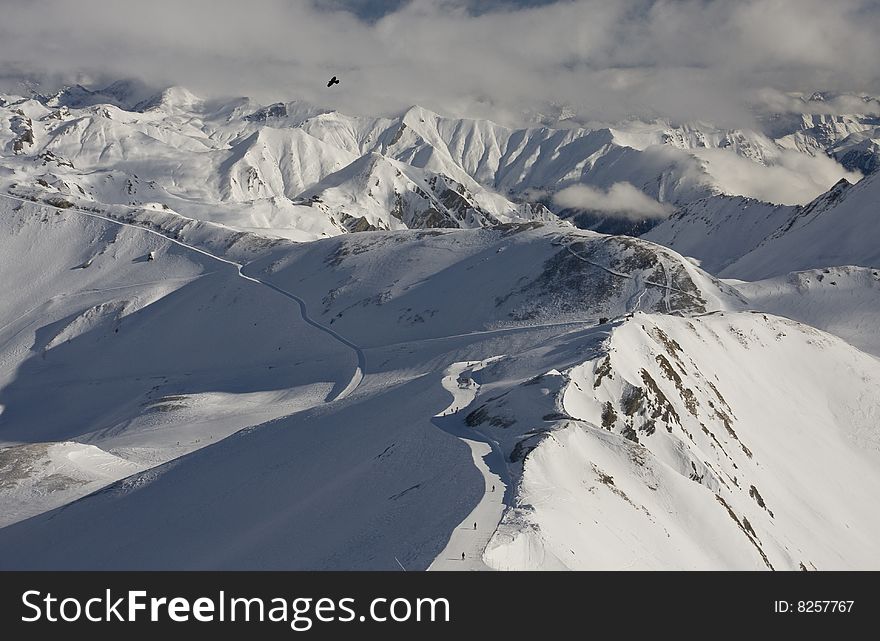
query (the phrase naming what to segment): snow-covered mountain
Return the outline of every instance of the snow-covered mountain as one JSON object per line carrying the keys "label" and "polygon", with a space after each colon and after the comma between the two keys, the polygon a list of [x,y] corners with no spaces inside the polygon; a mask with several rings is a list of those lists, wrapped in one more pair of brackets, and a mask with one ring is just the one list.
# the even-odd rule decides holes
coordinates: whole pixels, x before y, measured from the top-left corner
{"label": "snow-covered mountain", "polygon": [[0,96],[0,147],[3,151],[3,168],[26,186],[46,183],[58,189],[102,203],[142,205],[156,203],[187,216],[299,240],[310,240],[356,230],[478,226],[500,222],[550,219],[554,192],[580,182],[604,190],[624,181],[661,202],[684,204],[720,193],[738,195],[744,187],[727,167],[734,158],[756,171],[788,162],[789,154],[806,157],[831,155],[852,168],[867,172],[875,162],[877,120],[864,116],[782,118],[761,123],[766,131],[722,128],[704,122],[631,121],[585,128],[506,128],[490,121],[446,118],[418,106],[392,117],[354,117],[299,102],[259,105],[245,98],[223,101],[203,99],[178,86],[148,97],[137,83],[121,82],[96,92],[77,85],[49,96]]}
{"label": "snow-covered mountain", "polygon": [[[516,223],[488,229],[368,232],[303,244],[264,240],[164,212],[118,207],[97,212],[3,199],[4,305],[0,434],[14,448],[3,450],[6,522],[63,503],[65,507],[0,528],[3,567],[202,567],[378,568],[431,566],[452,532],[490,493],[480,472],[498,475],[501,524],[488,523],[487,544],[463,542],[471,564],[502,569],[539,567],[832,568],[872,566],[880,557],[871,537],[858,534],[877,527],[870,497],[879,489],[874,425],[880,373],[877,360],[807,325],[746,311],[743,297],[668,249],[641,240],[603,236],[554,223]],[[491,469],[476,468],[459,435],[492,448]],[[40,465],[83,446],[77,473]],[[132,472],[126,464],[146,469],[87,496],[101,470],[106,482]],[[450,405],[445,373],[459,363],[454,389],[468,394]]]}
{"label": "snow-covered mountain", "polygon": [[733,285],[749,302],[752,307],[797,320],[839,336],[855,347],[874,355],[880,357],[880,334],[877,330],[877,320],[880,316],[880,269],[848,266],[840,266],[796,272],[756,282],[737,282]]}
{"label": "snow-covered mountain", "polygon": [[856,265],[864,267],[880,267],[880,228],[877,223],[880,218],[880,174],[873,174],[855,185],[843,183],[796,212],[786,223],[756,247],[720,273],[725,276],[754,280],[791,271],[843,265]]}
{"label": "snow-covered mountain", "polygon": [[[880,307],[877,174],[838,184],[806,206],[774,205],[727,193],[734,181],[716,153],[769,171],[787,154],[820,157],[843,149],[859,170],[870,170],[876,124],[866,116],[775,118],[758,131],[731,131],[705,123],[627,122],[609,127],[508,129],[488,121],[449,119],[417,107],[393,117],[352,117],[298,102],[258,105],[246,99],[213,102],[176,87],[152,96],[136,85],[121,83],[96,92],[78,86],[54,95],[0,99],[0,568],[530,569],[880,569],[877,496],[880,491],[880,349],[874,331]],[[554,193],[577,183],[604,189],[623,182],[679,209],[642,238],[597,234],[556,218]]]}
{"label": "snow-covered mountain", "polygon": [[644,238],[672,248],[685,255],[698,260],[701,267],[712,273],[719,273],[756,247],[782,227],[800,210],[794,206],[776,205],[749,198],[719,195],[699,200],[679,208],[671,216],[643,234]]}
{"label": "snow-covered mountain", "polygon": [[808,269],[849,265],[880,267],[880,175],[872,174],[855,185],[842,181],[808,205],[801,207],[778,206],[749,199],[719,196],[701,200],[681,208],[671,217],[645,234],[644,238],[669,246],[686,255],[696,258],[705,269],[722,277],[757,280]]}
{"label": "snow-covered mountain", "polygon": [[[837,339],[792,321],[753,313],[721,313],[692,319],[639,314],[616,329],[593,358],[561,374],[551,372],[535,385],[561,390],[554,396],[559,423],[534,430],[520,441],[520,454],[527,452],[515,506],[507,512],[485,555],[489,564],[500,569],[804,569],[877,567],[879,550],[863,535],[878,528],[876,512],[862,507],[876,503],[871,494],[878,481],[877,395],[880,390],[878,361]],[[511,398],[506,402],[486,400],[484,415],[501,421],[526,405]],[[484,429],[498,435],[500,429],[485,425]],[[493,388],[494,398],[508,386]],[[526,414],[535,426],[538,416]]]}
{"label": "snow-covered mountain", "polygon": [[880,117],[870,116],[814,114],[788,114],[768,116],[762,123],[768,132],[781,147],[809,154],[827,154],[836,159],[847,169],[870,173],[876,169],[878,156],[877,152],[880,141]]}

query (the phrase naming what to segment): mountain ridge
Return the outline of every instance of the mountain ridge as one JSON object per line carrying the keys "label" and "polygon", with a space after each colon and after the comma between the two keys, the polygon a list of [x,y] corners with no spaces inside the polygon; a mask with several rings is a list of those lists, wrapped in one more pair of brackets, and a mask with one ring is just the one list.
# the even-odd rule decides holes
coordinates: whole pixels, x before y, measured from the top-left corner
{"label": "mountain ridge", "polygon": [[[351,116],[298,101],[263,106],[244,98],[225,101],[203,100],[182,87],[172,87],[142,99],[142,89],[121,83],[98,91],[75,87],[51,96],[18,97],[7,95],[0,110],[0,145],[9,152],[3,163],[23,181],[62,182],[100,202],[134,204],[158,202],[185,215],[305,241],[354,229],[395,228],[401,223],[392,216],[399,195],[389,190],[368,215],[341,202],[317,211],[308,199],[323,180],[359,159],[377,153],[412,169],[464,187],[474,198],[472,204],[484,222],[549,218],[556,191],[581,183],[604,191],[624,181],[659,201],[681,205],[737,189],[727,183],[721,158],[738,158],[756,169],[776,167],[786,153],[807,157],[849,153],[859,167],[869,167],[874,143],[871,118],[852,116],[841,129],[796,129],[815,143],[799,147],[757,131],[725,129],[708,123],[626,122],[603,126],[554,129],[543,126],[513,129],[485,120],[448,118],[416,105],[389,117]],[[408,224],[458,226],[463,220],[432,203],[410,213]],[[110,185],[107,176],[118,182],[149,183],[151,187],[124,191]],[[359,203],[369,201],[368,189],[354,196]],[[50,158],[40,166],[27,160]],[[350,184],[344,190],[354,194],[358,185]]]}

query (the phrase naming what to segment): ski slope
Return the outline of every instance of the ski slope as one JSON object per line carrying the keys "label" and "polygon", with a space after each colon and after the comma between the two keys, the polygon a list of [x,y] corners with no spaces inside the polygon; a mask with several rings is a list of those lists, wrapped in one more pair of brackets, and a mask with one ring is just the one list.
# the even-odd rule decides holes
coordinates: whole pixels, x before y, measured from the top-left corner
{"label": "ski slope", "polygon": [[[808,205],[784,207],[728,196],[713,153],[737,154],[756,166],[771,168],[785,150],[821,156],[828,146],[862,167],[872,134],[865,118],[776,122],[774,132],[732,132],[705,123],[629,122],[609,127],[508,129],[487,121],[448,119],[418,107],[392,117],[356,118],[299,103],[210,102],[176,87],[136,106],[83,92],[32,98],[4,96],[0,113],[0,569],[584,570],[613,569],[823,570],[880,568],[877,509],[880,396],[875,176],[838,185]],[[607,188],[622,180],[682,210],[641,239],[601,235],[560,222],[546,209],[554,191],[577,182]]]}
{"label": "ski slope", "polygon": [[498,444],[491,442],[477,432],[465,428],[459,411],[471,404],[476,396],[478,386],[469,375],[471,371],[485,367],[486,362],[467,362],[454,364],[448,368],[442,381],[443,386],[453,397],[452,403],[434,418],[434,423],[443,430],[457,436],[470,448],[474,463],[482,475],[485,482],[483,495],[478,504],[454,530],[446,546],[427,570],[490,570],[483,561],[483,553],[501,519],[505,505],[503,500],[508,488],[509,472]]}
{"label": "ski slope", "polygon": [[[366,367],[366,358],[362,349],[332,329],[316,321],[309,316],[305,301],[296,295],[277,286],[246,275],[242,271],[242,264],[215,255],[203,249],[198,248],[150,229],[146,229],[142,226],[124,222],[74,207],[55,207],[51,205],[44,206],[61,212],[70,212],[106,221],[115,225],[120,225],[158,236],[190,251],[196,252],[219,262],[234,267],[237,273],[238,277],[268,288],[298,303],[301,319],[354,351],[357,359],[357,365],[351,378],[336,392],[328,396],[327,402],[343,398],[354,391],[363,379],[363,373]],[[33,201],[6,194],[0,194],[2,198],[30,205]]]}
{"label": "ski slope", "polygon": [[[453,363],[485,362],[485,368],[470,367],[476,386],[498,364],[488,356],[542,349],[536,363],[526,360],[516,377],[527,380],[558,359],[555,337],[589,333],[599,314],[624,315],[632,294],[625,279],[572,257],[559,237],[568,235],[580,252],[620,273],[673,271],[681,288],[705,294],[673,301],[684,309],[713,307],[718,300],[738,300],[713,279],[693,281],[684,260],[657,247],[631,240],[610,244],[601,236],[563,226],[519,226],[438,234],[419,231],[353,235],[306,245],[269,243],[243,269],[244,273],[302,298],[310,317],[361,348],[370,363],[355,393],[332,395],[352,381],[353,349],[291,313],[290,300],[239,275],[239,268],[184,246],[139,228],[29,202],[2,220],[25,231],[5,238],[17,248],[17,267],[51,268],[45,288],[70,285],[85,276],[172,285],[170,294],[154,297],[144,332],[133,334],[124,315],[118,333],[100,323],[46,350],[46,356],[27,356],[2,389],[4,438],[47,441],[75,438],[151,468],[56,510],[0,529],[4,548],[23,552],[4,560],[29,567],[399,568],[427,569],[476,507],[483,526],[470,553],[476,563],[502,506],[489,500],[491,516],[481,508],[487,481],[475,467],[471,448],[460,440],[480,441],[466,421],[474,407],[457,408],[461,431],[454,436],[431,420],[450,404],[442,373]],[[76,371],[73,362],[109,374],[72,384],[82,405],[68,405],[76,424],[36,425],[45,412],[24,392],[48,378],[37,365],[45,357],[55,372]],[[243,239],[229,245],[197,225],[156,224],[136,213],[112,210],[113,218],[138,221],[201,244],[237,252],[256,245]],[[544,285],[563,273],[608,283],[601,297],[588,290],[566,302]],[[158,353],[125,359],[90,342],[110,336],[145,346]],[[224,296],[185,338],[165,346],[181,332],[167,324],[179,316],[191,328],[194,313],[220,293]],[[169,268],[168,253],[180,257],[173,276],[184,280],[134,279],[144,269]],[[164,378],[139,381],[138,369],[156,355]],[[99,240],[110,229],[132,244],[122,253],[119,239],[101,254]],[[471,313],[462,316],[461,276],[470,275]],[[76,256],[46,254],[63,237]],[[438,311],[414,322],[417,300]],[[293,349],[276,356],[278,338],[291,335]],[[254,309],[261,309],[272,327],[254,327]],[[645,305],[666,309],[663,295],[646,296]],[[222,329],[242,335],[220,334],[207,350],[198,344]],[[579,349],[569,348],[563,357],[570,366],[579,359]],[[98,295],[127,290],[88,286]],[[510,295],[504,303],[495,300],[505,282]],[[194,289],[182,298],[172,288],[181,284]],[[34,328],[14,328],[20,337],[33,336]],[[33,291],[27,301],[52,297]],[[156,260],[136,262],[152,250]]]}
{"label": "ski slope", "polygon": [[[51,449],[73,440],[118,462],[117,473],[105,472],[99,456],[79,458],[95,462],[91,473],[64,474],[51,495],[39,489],[52,459],[42,455],[26,465],[11,463],[12,487],[3,494],[4,522],[38,513],[142,469],[159,464],[215,442],[238,430],[350,394],[363,378],[364,355],[335,332],[312,322],[301,302],[295,310],[275,289],[241,275],[237,264],[136,225],[126,224],[92,213],[52,207],[4,197],[2,208],[5,299],[0,326],[0,441],[9,446]],[[11,271],[28,279],[24,287],[15,286]],[[225,365],[237,357],[239,369],[231,371]],[[296,354],[294,369],[283,361]],[[46,384],[54,391],[47,399],[44,391]],[[315,363],[303,368],[303,357]],[[255,310],[272,315],[268,321]]]}

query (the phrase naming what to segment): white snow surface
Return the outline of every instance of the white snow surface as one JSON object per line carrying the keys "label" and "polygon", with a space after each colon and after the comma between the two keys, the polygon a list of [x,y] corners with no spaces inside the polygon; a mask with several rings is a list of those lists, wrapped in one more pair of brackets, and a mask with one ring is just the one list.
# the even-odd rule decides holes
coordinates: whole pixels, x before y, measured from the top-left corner
{"label": "white snow surface", "polygon": [[[528,570],[595,569],[879,569],[880,375],[876,173],[854,186],[842,182],[807,206],[781,207],[724,195],[724,183],[699,157],[704,149],[726,149],[758,165],[771,165],[784,150],[869,164],[874,124],[856,117],[775,121],[764,133],[726,131],[705,123],[631,122],[590,129],[506,129],[488,121],[451,120],[417,107],[392,118],[355,118],[296,102],[263,107],[245,99],[213,103],[176,87],[133,106],[81,89],[46,98],[1,97],[0,118],[0,568]],[[604,188],[622,180],[683,209],[641,240],[578,230],[528,200],[580,181]]]}
{"label": "white snow surface", "polygon": [[700,267],[709,272],[717,274],[756,247],[786,223],[797,212],[795,207],[767,203],[743,197],[713,196],[681,207],[668,219],[644,234],[643,238],[674,249],[684,255],[697,259]]}
{"label": "white snow surface", "polygon": [[845,266],[795,272],[783,276],[755,282],[731,281],[732,285],[747,299],[752,307],[797,320],[839,336],[852,345],[880,358],[880,332],[876,329],[880,315],[880,269]]}
{"label": "white snow surface", "polygon": [[[687,313],[742,306],[734,290],[705,275],[671,251],[639,240],[607,237],[557,224],[528,223],[487,229],[352,234],[308,244],[268,243],[163,213],[117,207],[101,213],[2,198],[4,269],[15,270],[17,278],[5,278],[0,432],[8,445],[74,440],[149,469],[54,511],[0,529],[4,567],[181,567],[396,568],[427,568],[448,544],[450,534],[479,505],[487,486],[464,442],[473,402],[448,416],[462,431],[452,434],[431,419],[449,405],[443,372],[454,363],[484,362],[485,369],[470,368],[476,386],[487,369],[498,367],[497,354],[519,354],[515,377],[521,379],[578,362],[600,316],[618,317],[639,308]],[[489,540],[500,504],[479,516],[479,536]],[[497,459],[510,456],[509,443],[498,440]],[[231,257],[250,257],[242,271]],[[473,559],[480,559],[479,546],[469,548]]]}
{"label": "white snow surface", "polygon": [[795,322],[753,313],[720,313],[689,319],[639,314],[614,331],[602,355],[570,369],[559,404],[571,417],[536,443],[524,466],[515,508],[509,511],[485,555],[488,564],[501,569],[865,569],[878,567],[876,492],[880,483],[880,436],[877,429],[880,361],[828,335]]}
{"label": "white snow surface", "polygon": [[644,238],[665,245],[696,259],[705,270],[722,277],[751,281],[781,276],[791,272],[852,265],[869,268],[880,267],[880,173],[875,173],[852,185],[844,180],[809,204],[801,207],[778,206],[750,199],[715,196],[682,207],[673,216],[645,234]]}
{"label": "white snow surface", "polygon": [[503,222],[553,218],[545,206],[553,192],[581,182],[604,190],[624,181],[661,202],[684,204],[715,194],[739,194],[739,183],[723,170],[730,158],[743,160],[753,172],[779,165],[781,155],[851,158],[857,167],[874,162],[874,119],[858,115],[821,123],[818,116],[762,125],[767,131],[733,130],[703,122],[631,121],[581,128],[506,128],[491,121],[447,118],[417,106],[392,116],[356,117],[295,101],[264,106],[247,99],[205,100],[178,86],[134,105],[116,99],[114,91],[92,92],[80,86],[49,96],[0,95],[0,169],[25,189],[35,186],[101,203],[154,207],[248,231],[305,241],[359,230],[438,227],[465,228]]}
{"label": "white snow surface", "polygon": [[854,185],[842,184],[798,211],[786,224],[756,247],[719,273],[725,277],[747,280],[756,280],[795,271],[833,266],[855,265],[862,267],[880,267],[880,173],[875,173]]}
{"label": "white snow surface", "polygon": [[72,442],[55,443],[32,443],[0,449],[0,527],[19,521],[62,505],[120,479],[142,471],[144,466],[118,456],[113,455],[95,446]]}
{"label": "white snow surface", "polygon": [[510,474],[497,442],[463,425],[458,410],[471,404],[476,396],[479,386],[472,378],[472,372],[480,370],[495,358],[484,362],[456,363],[446,370],[441,385],[454,396],[450,405],[434,418],[435,423],[443,429],[458,436],[470,448],[475,465],[484,477],[485,485],[482,499],[452,533],[446,547],[442,550],[428,569],[437,571],[446,570],[491,570],[483,561],[483,554],[502,516],[504,508],[503,500],[510,481]]}

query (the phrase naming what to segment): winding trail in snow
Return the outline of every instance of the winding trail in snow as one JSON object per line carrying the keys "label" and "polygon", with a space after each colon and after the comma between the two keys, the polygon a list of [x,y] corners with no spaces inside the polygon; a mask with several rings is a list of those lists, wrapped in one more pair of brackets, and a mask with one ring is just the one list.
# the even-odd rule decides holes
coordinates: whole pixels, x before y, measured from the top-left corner
{"label": "winding trail in snow", "polygon": [[[586,258],[572,249],[572,243],[567,243],[563,241],[563,245],[572,256],[584,262],[600,269],[612,275],[619,277],[637,281],[642,283],[646,286],[651,286],[661,288],[665,290],[665,300],[667,311],[671,311],[669,298],[672,291],[685,295],[698,301],[703,302],[700,297],[689,292],[674,287],[671,283],[671,276],[662,261],[658,261],[664,271],[667,283],[658,283],[653,281],[637,279],[632,275],[619,272],[606,266]],[[639,297],[639,304],[642,298]]]}
{"label": "winding trail in snow", "polygon": [[248,276],[242,273],[239,264],[239,275],[244,278],[263,285],[295,301],[299,304],[301,315],[305,322],[326,333],[355,352],[357,357],[357,367],[347,385],[340,391],[334,395],[332,390],[326,401],[329,402],[345,398],[355,390],[363,380],[366,369],[366,356],[364,350],[359,346],[332,329],[316,321],[309,316],[307,306],[304,300],[296,295],[268,282]]}
{"label": "winding trail in snow", "polygon": [[179,246],[235,268],[237,276],[243,279],[268,288],[298,303],[300,313],[303,321],[333,338],[355,352],[357,359],[357,364],[352,376],[348,381],[337,382],[324,401],[328,403],[343,399],[355,391],[362,382],[366,368],[366,355],[362,348],[332,329],[313,319],[308,313],[306,302],[298,296],[271,283],[248,275],[243,272],[243,264],[218,256],[207,251],[138,224],[126,222],[75,207],[58,207],[44,202],[27,199],[8,194],[0,194],[4,198],[22,203],[45,207],[63,212],[71,212],[152,234]]}
{"label": "winding trail in snow", "polygon": [[635,286],[635,290],[634,292],[627,301],[627,308],[628,312],[635,312],[640,310],[643,296],[647,292],[647,288],[641,285],[642,281],[639,273],[632,277],[632,279]]}
{"label": "winding trail in snow", "polygon": [[480,369],[495,359],[489,359],[485,361],[456,362],[445,370],[441,385],[454,397],[449,406],[433,418],[432,422],[441,429],[457,437],[470,448],[474,463],[484,480],[484,492],[479,502],[468,515],[453,531],[448,542],[429,567],[429,571],[468,570],[475,571],[494,570],[483,562],[483,554],[499,524],[505,508],[505,500],[511,486],[510,473],[499,443],[477,430],[466,426],[459,411],[470,405],[476,396],[479,386],[469,375],[460,379],[461,374]]}
{"label": "winding trail in snow", "polygon": [[662,262],[663,261],[659,261],[659,263],[664,272],[666,280],[666,289],[664,299],[666,309],[667,313],[671,313],[672,311],[671,303],[670,299],[672,288],[672,276],[670,272]]}

